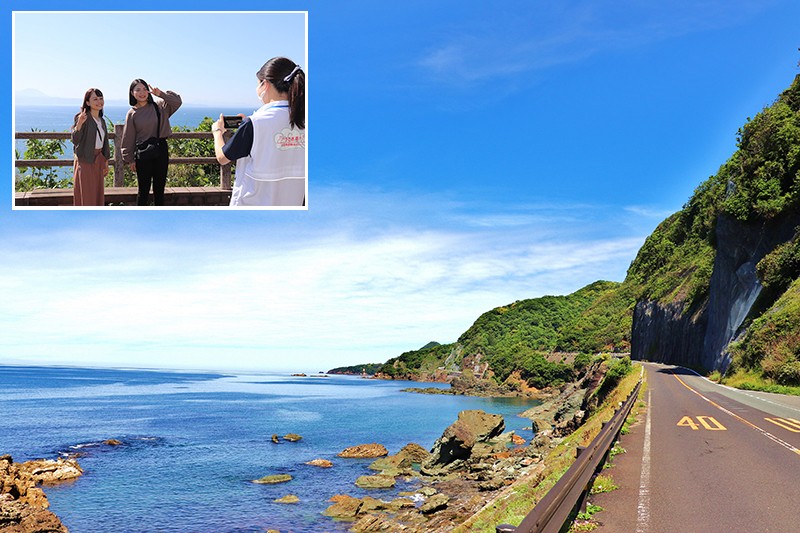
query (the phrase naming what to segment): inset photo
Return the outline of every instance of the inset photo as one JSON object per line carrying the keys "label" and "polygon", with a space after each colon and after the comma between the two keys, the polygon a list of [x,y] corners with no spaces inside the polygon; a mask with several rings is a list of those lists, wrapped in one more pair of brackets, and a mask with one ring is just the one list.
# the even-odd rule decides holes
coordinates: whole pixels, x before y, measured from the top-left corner
{"label": "inset photo", "polygon": [[12,11],[13,209],[102,209],[229,209],[308,210],[307,95],[308,59],[308,12],[52,12]]}

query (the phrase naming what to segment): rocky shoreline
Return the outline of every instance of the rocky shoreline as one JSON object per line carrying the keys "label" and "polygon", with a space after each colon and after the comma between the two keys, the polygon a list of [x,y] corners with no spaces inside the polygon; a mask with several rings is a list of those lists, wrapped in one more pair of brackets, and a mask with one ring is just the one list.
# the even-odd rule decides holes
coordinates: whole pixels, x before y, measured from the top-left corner
{"label": "rocky shoreline", "polygon": [[[374,458],[365,473],[353,480],[353,487],[370,491],[370,495],[360,498],[345,494],[333,495],[323,514],[334,520],[348,522],[353,532],[401,531],[425,533],[450,532],[507,492],[522,479],[536,485],[545,467],[543,459],[562,439],[578,427],[599,401],[595,394],[604,376],[601,364],[588,371],[582,380],[563,386],[540,405],[521,414],[532,421],[531,434],[506,433],[502,416],[475,410],[462,411],[455,422],[445,429],[430,450],[411,442],[392,455],[379,443],[362,444],[344,449],[336,456],[341,460]],[[48,509],[47,499],[39,485],[73,479],[82,472],[74,458],[51,461],[32,461],[17,465],[8,455],[0,457],[0,533],[60,533],[69,531]],[[287,474],[273,473],[251,481],[257,484],[285,483],[293,478]],[[336,467],[334,461],[316,458],[306,464],[326,469]],[[301,441],[302,436],[290,433],[282,437],[272,435],[273,443]],[[300,501],[296,495],[288,494],[274,501],[283,504],[295,504]],[[394,488],[399,481],[413,488],[397,493]],[[123,443],[109,439],[103,445],[115,446]]]}
{"label": "rocky shoreline", "polygon": [[0,530],[4,533],[69,533],[67,529],[56,515],[49,511],[49,503],[42,489],[37,486],[58,483],[74,479],[82,475],[82,470],[74,459],[43,460],[28,461],[23,463],[15,463],[10,455],[2,455],[0,459]]}

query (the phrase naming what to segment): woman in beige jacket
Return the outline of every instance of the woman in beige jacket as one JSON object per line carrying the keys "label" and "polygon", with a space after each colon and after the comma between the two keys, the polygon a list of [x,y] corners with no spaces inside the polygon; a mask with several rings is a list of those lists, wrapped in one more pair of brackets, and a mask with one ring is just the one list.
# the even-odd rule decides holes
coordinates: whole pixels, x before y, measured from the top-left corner
{"label": "woman in beige jacket", "polygon": [[95,88],[91,88],[86,91],[80,113],[75,115],[74,123],[71,133],[71,139],[74,146],[74,206],[104,206],[104,179],[108,171],[108,161],[110,154],[107,129],[103,116],[104,99],[101,91]]}

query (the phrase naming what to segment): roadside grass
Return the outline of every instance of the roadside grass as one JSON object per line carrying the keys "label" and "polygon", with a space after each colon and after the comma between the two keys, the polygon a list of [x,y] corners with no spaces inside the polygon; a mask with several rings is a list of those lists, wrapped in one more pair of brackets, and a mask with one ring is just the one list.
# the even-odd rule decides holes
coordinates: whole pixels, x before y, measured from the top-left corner
{"label": "roadside grass", "polygon": [[[575,460],[577,446],[588,446],[601,429],[603,422],[609,420],[620,403],[624,401],[634,388],[640,377],[640,365],[635,365],[634,370],[624,377],[594,414],[580,427],[556,445],[543,460],[544,469],[518,480],[510,487],[468,520],[455,528],[452,533],[470,533],[474,532],[495,533],[495,526],[504,523],[518,525],[537,503],[557,482]],[[631,411],[638,411],[637,406],[642,402],[638,402]],[[579,531],[590,531],[590,528]]]}
{"label": "roadside grass", "polygon": [[593,521],[593,515],[604,510],[604,508],[592,504],[588,504],[585,512],[579,513],[570,528],[568,533],[574,533],[592,531],[598,527],[597,523]]}
{"label": "roadside grass", "polygon": [[708,378],[728,386],[744,390],[760,391],[788,395],[793,395],[800,396],[800,387],[778,385],[766,378],[758,371],[748,371],[740,369],[730,376],[725,376],[720,379],[715,380],[710,377]]}
{"label": "roadside grass", "polygon": [[609,475],[603,475],[601,474],[596,477],[592,486],[590,490],[590,494],[597,494],[609,492],[615,490],[620,487],[614,482],[613,478]]}

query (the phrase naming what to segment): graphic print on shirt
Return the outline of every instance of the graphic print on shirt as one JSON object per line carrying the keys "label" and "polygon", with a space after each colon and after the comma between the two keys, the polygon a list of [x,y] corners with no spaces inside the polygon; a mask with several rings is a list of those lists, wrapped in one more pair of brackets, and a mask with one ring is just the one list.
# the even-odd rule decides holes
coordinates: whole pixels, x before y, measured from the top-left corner
{"label": "graphic print on shirt", "polygon": [[299,131],[293,128],[284,128],[283,130],[275,135],[274,140],[276,148],[282,151],[301,148],[305,148],[305,132],[301,130]]}

